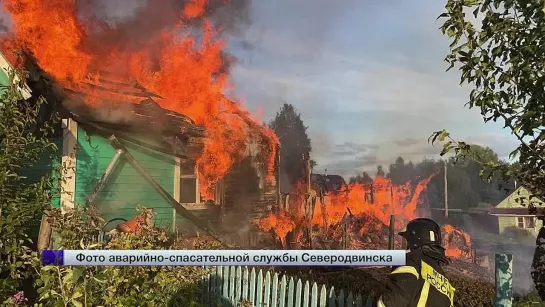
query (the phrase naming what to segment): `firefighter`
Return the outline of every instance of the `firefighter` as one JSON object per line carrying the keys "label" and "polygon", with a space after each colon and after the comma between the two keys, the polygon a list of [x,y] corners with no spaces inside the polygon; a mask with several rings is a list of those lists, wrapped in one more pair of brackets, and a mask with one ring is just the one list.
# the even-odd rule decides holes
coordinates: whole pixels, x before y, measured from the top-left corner
{"label": "firefighter", "polygon": [[410,221],[407,225],[405,231],[398,233],[406,240],[407,246],[406,265],[395,268],[389,276],[385,291],[378,300],[376,306],[381,307],[448,307],[453,305],[455,289],[445,275],[442,266],[451,263],[445,254],[445,250],[442,246],[441,229],[437,223],[430,219],[424,218],[420,218]]}

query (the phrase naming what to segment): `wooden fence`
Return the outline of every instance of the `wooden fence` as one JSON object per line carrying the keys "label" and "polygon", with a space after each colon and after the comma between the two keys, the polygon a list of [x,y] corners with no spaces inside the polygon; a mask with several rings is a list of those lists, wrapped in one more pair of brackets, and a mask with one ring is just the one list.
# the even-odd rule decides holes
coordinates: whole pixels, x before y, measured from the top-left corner
{"label": "wooden fence", "polygon": [[[371,297],[356,296],[352,293],[345,293],[342,289],[337,293],[334,287],[327,288],[326,286],[299,279],[266,271],[233,266],[225,267],[212,267],[209,274],[203,279],[202,284],[203,295],[201,299],[202,306],[223,307],[365,307],[370,307],[374,304]],[[512,268],[512,254],[496,254],[495,269],[496,276],[495,307],[511,307],[513,301]]]}
{"label": "wooden fence", "polygon": [[349,293],[345,293],[342,289],[337,293],[334,287],[326,288],[326,286],[313,283],[267,271],[252,269],[250,270],[246,267],[213,267],[208,275],[202,282],[203,297],[201,302],[203,306],[240,307],[354,307],[372,307],[372,299]]}

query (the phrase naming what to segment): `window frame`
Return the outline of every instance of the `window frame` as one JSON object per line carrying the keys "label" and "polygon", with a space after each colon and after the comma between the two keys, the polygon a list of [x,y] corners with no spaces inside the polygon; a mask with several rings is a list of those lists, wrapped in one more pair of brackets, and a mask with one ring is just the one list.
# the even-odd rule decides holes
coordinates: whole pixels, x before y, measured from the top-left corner
{"label": "window frame", "polygon": [[[174,197],[176,201],[183,205],[197,205],[201,204],[201,197],[199,188],[198,173],[197,167],[195,165],[194,174],[188,175],[190,174],[182,174],[182,160],[178,157],[176,157],[174,180]],[[196,185],[195,198],[195,202],[191,202],[187,203],[187,202],[181,203],[181,179],[195,179],[196,182],[195,187]]]}
{"label": "window frame", "polygon": [[[535,229],[536,227],[536,221],[535,217],[531,216],[526,216],[528,217],[524,217],[524,223],[525,229]],[[533,224],[533,227],[529,227],[530,224]],[[531,223],[526,223],[529,221],[531,221]]]}
{"label": "window frame", "polygon": [[[516,216],[515,219],[515,224],[517,228],[521,229],[525,229],[525,221],[524,217],[518,216]],[[522,227],[519,225],[522,224]]]}

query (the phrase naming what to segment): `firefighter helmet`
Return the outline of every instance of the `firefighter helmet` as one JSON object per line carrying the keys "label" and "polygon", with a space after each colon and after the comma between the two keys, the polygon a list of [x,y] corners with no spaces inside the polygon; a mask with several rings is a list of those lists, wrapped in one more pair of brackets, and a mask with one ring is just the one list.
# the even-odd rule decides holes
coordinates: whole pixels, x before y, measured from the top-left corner
{"label": "firefighter helmet", "polygon": [[442,240],[441,229],[439,225],[434,221],[430,219],[426,218],[418,218],[413,220],[408,223],[405,230],[398,234],[406,239],[407,243],[407,247],[412,249],[420,247],[426,245],[431,245],[442,246]]}

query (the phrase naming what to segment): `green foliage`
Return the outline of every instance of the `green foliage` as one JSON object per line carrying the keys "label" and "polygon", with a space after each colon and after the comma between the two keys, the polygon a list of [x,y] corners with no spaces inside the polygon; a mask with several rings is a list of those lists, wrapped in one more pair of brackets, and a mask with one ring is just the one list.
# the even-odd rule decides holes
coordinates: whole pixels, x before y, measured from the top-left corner
{"label": "green foliage", "polygon": [[[456,67],[461,71],[461,84],[471,85],[472,89],[467,106],[479,108],[485,122],[501,120],[519,140],[520,144],[510,155],[514,158],[518,157],[520,162],[519,168],[513,169],[504,164],[491,161],[483,164],[483,176],[487,177],[497,172],[506,177],[514,176],[520,180],[537,196],[545,196],[542,183],[545,179],[545,160],[543,156],[545,145],[545,132],[543,124],[544,104],[545,93],[544,89],[545,81],[543,74],[545,62],[545,55],[542,51],[541,40],[545,33],[545,28],[540,26],[545,20],[545,15],[542,1],[522,1],[488,0],[473,1],[463,0],[448,0],[445,13],[439,16],[443,19],[442,32],[451,39],[450,53],[445,59],[450,65],[449,69]],[[454,148],[456,154],[464,155],[471,152],[469,144],[451,139],[445,130],[434,133],[432,140],[444,141],[443,154]],[[476,19],[470,20],[469,11]]]}
{"label": "green foliage", "polygon": [[[278,137],[281,145],[280,152],[280,159],[281,169],[286,172],[291,184],[298,182],[303,177],[303,162],[302,158],[303,154],[310,153],[312,149],[311,145],[311,141],[306,132],[307,128],[302,121],[301,116],[297,111],[293,105],[285,103],[270,124],[271,128]],[[315,167],[317,164],[311,160],[311,167]]]}
{"label": "green foliage", "polygon": [[31,182],[21,175],[23,171],[31,169],[50,149],[55,149],[55,145],[48,139],[54,132],[53,125],[59,120],[55,116],[43,123],[39,122],[39,113],[45,101],[40,99],[34,103],[23,100],[21,94],[16,88],[22,84],[13,82],[15,74],[11,74],[10,80],[12,85],[5,88],[0,100],[0,174],[0,249],[0,302],[16,293],[24,279],[29,278],[34,272],[33,268],[37,260],[36,255],[30,248],[31,242],[30,234],[40,221],[43,211],[51,202],[53,177],[47,175],[37,182]]}
{"label": "green foliage", "polygon": [[[494,161],[482,163],[482,176],[488,179],[499,172],[504,178],[514,177],[521,181],[532,193],[532,197],[545,198],[545,190],[543,184],[545,180],[545,128],[543,120],[545,112],[545,74],[545,55],[542,51],[542,40],[545,35],[545,10],[543,1],[481,0],[448,0],[445,7],[446,11],[438,17],[443,19],[441,31],[451,39],[450,52],[445,59],[450,65],[448,69],[458,68],[461,74],[461,84],[469,84],[472,88],[467,105],[471,108],[479,108],[485,122],[501,120],[519,141],[519,146],[510,153],[511,158],[518,158],[518,163],[516,167]],[[432,143],[436,141],[444,142],[442,155],[453,149],[458,157],[473,154],[471,146],[464,142],[455,140],[444,130],[434,133],[430,139]],[[540,296],[545,299],[545,266],[542,248],[538,241],[533,267],[533,277]],[[520,202],[542,216],[545,212],[534,207],[532,203]],[[468,12],[472,14],[475,19],[469,19]]]}
{"label": "green foliage", "polygon": [[514,298],[513,307],[541,307],[545,306],[545,302],[542,301],[537,293],[533,292],[526,295]]}
{"label": "green foliage", "polygon": [[[198,306],[199,292],[199,282],[206,273],[205,269],[200,267],[63,267],[47,266],[41,268],[40,275],[37,284],[41,303],[45,306],[166,306],[170,305],[179,306]],[[51,210],[49,217],[53,230],[58,238],[58,247],[62,249],[111,249],[115,250],[134,249],[147,249],[165,250],[172,249],[175,245],[174,239],[168,236],[163,230],[150,227],[144,228],[141,234],[117,234],[107,243],[99,242],[98,239],[103,223],[95,208],[79,209],[63,214],[57,209]]]}

